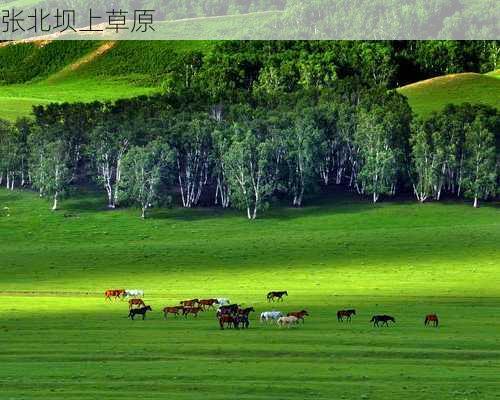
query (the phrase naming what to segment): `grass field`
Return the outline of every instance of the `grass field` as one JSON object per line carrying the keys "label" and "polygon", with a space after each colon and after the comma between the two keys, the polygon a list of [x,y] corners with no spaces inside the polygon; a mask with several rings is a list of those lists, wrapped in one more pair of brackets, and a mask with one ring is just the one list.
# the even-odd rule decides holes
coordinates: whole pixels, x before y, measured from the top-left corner
{"label": "grass field", "polygon": [[473,73],[453,74],[426,80],[405,86],[399,89],[399,92],[407,97],[410,105],[415,113],[423,117],[428,116],[431,112],[441,110],[447,104],[477,103],[491,106],[500,109],[500,81],[498,71],[491,72],[493,73],[483,75]]}
{"label": "grass field", "polygon": [[[30,193],[0,191],[0,293],[4,305],[0,310],[0,399],[159,399],[265,399],[500,399],[500,318],[499,260],[500,223],[498,205],[491,204],[475,210],[469,204],[400,202],[372,204],[334,195],[301,209],[272,209],[262,219],[249,223],[238,211],[159,209],[143,222],[135,209],[105,211],[102,197],[90,193],[62,203],[62,210],[51,214],[49,203]],[[161,308],[190,297],[229,297],[235,302],[254,306],[258,312],[274,308],[286,311],[307,308],[311,315],[303,326],[291,330],[259,325],[253,313],[249,331],[219,330],[212,311],[197,319],[162,320]],[[146,300],[154,309],[146,320],[128,321],[125,302],[105,302],[101,292],[114,287],[144,288]],[[388,313],[397,317],[395,327],[374,329],[368,322],[373,313]],[[335,310],[351,306],[359,310],[351,325],[336,323]],[[289,290],[283,304],[268,305],[264,298],[268,290]],[[423,328],[423,316],[434,311],[441,317],[441,328]]]}

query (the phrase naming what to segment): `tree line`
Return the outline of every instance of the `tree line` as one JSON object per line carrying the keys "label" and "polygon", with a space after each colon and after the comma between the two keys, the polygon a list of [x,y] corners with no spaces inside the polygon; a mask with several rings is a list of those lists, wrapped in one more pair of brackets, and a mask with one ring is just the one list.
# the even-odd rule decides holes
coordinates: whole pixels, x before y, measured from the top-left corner
{"label": "tree line", "polygon": [[479,105],[449,106],[425,119],[415,118],[405,98],[396,92],[380,88],[366,88],[343,82],[334,88],[295,92],[278,96],[255,96],[247,93],[247,98],[238,102],[214,103],[195,91],[122,100],[115,103],[53,104],[34,108],[34,119],[20,119],[13,123],[0,120],[0,184],[12,190],[19,187],[36,189],[41,196],[51,198],[55,210],[61,197],[71,194],[71,189],[80,185],[97,184],[105,191],[109,208],[134,204],[140,206],[142,218],[152,206],[172,203],[177,198],[183,207],[189,208],[201,205],[238,208],[244,211],[249,219],[254,219],[275,200],[286,201],[292,206],[301,207],[309,196],[334,185],[370,198],[372,202],[401,193],[413,193],[417,201],[440,200],[443,195],[474,199],[474,206],[497,195],[499,156],[500,116],[496,109]]}

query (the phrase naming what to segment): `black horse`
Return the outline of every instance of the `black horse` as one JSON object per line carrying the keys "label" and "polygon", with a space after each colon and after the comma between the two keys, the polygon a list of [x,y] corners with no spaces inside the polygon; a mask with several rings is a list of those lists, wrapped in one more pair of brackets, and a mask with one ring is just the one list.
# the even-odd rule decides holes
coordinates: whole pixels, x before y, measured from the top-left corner
{"label": "black horse", "polygon": [[353,309],[350,309],[346,310],[340,310],[337,312],[337,316],[338,322],[343,322],[345,317],[347,322],[351,322],[351,319],[352,315],[356,315],[356,311]]}
{"label": "black horse", "polygon": [[373,326],[379,326],[379,322],[383,323],[382,324],[382,326],[389,326],[388,323],[389,321],[394,323],[396,322],[394,317],[386,315],[374,315],[370,321],[371,322],[373,322]]}
{"label": "black horse", "polygon": [[216,313],[216,318],[218,318],[223,315],[238,315],[239,305],[235,304],[230,304],[232,305],[224,305],[219,307]]}
{"label": "black horse", "polygon": [[267,294],[267,298],[268,302],[273,301],[276,299],[283,301],[283,296],[288,296],[288,295],[287,291],[272,291]]}
{"label": "black horse", "polygon": [[144,321],[147,310],[148,311],[152,311],[152,309],[150,306],[147,306],[143,307],[134,309],[130,309],[128,317],[134,320],[135,316],[138,314],[142,315],[142,318]]}

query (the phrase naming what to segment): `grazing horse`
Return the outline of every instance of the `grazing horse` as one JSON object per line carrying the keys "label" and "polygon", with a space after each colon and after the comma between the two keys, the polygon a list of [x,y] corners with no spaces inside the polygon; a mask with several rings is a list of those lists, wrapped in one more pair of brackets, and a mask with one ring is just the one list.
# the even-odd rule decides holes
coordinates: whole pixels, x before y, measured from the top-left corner
{"label": "grazing horse", "polygon": [[267,298],[268,302],[273,301],[276,299],[283,301],[283,296],[288,296],[288,295],[287,291],[272,291],[267,294]]}
{"label": "grazing horse", "polygon": [[178,316],[180,311],[182,311],[184,307],[182,306],[174,306],[172,307],[166,307],[163,309],[164,315],[164,319],[167,319],[167,314],[170,313],[176,315],[174,316]]}
{"label": "grazing horse", "polygon": [[251,312],[255,312],[255,309],[252,307],[248,307],[243,309],[239,307],[237,311],[238,315],[247,316],[247,318],[250,313]]}
{"label": "grazing horse", "polygon": [[277,320],[281,317],[285,316],[284,315],[282,312],[278,311],[265,311],[260,314],[260,321],[261,323],[270,321]]}
{"label": "grazing horse", "polygon": [[337,316],[338,322],[343,322],[345,317],[347,322],[351,322],[351,317],[352,315],[356,315],[356,311],[353,309],[350,309],[346,310],[341,310],[337,311]]}
{"label": "grazing horse", "polygon": [[430,314],[425,317],[425,321],[424,324],[425,326],[433,324],[434,327],[438,327],[439,323],[439,322],[438,318],[436,314]]}
{"label": "grazing horse", "polygon": [[135,315],[139,314],[142,315],[142,318],[144,321],[147,310],[148,311],[152,311],[152,309],[150,306],[147,306],[139,308],[131,309],[130,309],[128,317],[134,320]]}
{"label": "grazing horse", "polygon": [[144,290],[134,289],[125,289],[124,296],[124,297],[128,298],[129,297],[144,297]]}
{"label": "grazing horse", "polygon": [[287,326],[289,328],[293,325],[297,325],[299,320],[296,316],[282,316],[284,317],[281,317],[277,320],[277,324],[281,327]]}
{"label": "grazing horse", "polygon": [[204,310],[200,307],[183,307],[182,312],[182,313],[187,319],[188,314],[192,314],[196,317],[199,315],[197,314],[201,312]]}
{"label": "grazing horse", "polygon": [[309,313],[305,310],[300,310],[302,311],[292,312],[287,313],[287,316],[295,316],[298,320],[302,320],[304,324],[305,320],[304,316],[309,316]]}
{"label": "grazing horse", "polygon": [[370,321],[371,322],[373,322],[373,326],[379,326],[379,322],[382,322],[382,326],[389,326],[388,323],[390,321],[394,323],[396,322],[394,317],[386,315],[374,315]]}
{"label": "grazing horse", "polygon": [[125,294],[125,289],[109,289],[111,290],[106,290],[104,296],[105,294],[105,299],[110,300],[112,299],[110,298],[119,298]]}
{"label": "grazing horse", "polygon": [[199,305],[203,308],[214,308],[214,304],[219,304],[217,299],[201,299],[203,300],[199,300]]}
{"label": "grazing horse", "polygon": [[186,307],[192,307],[196,306],[196,304],[200,301],[197,299],[191,299],[193,300],[189,300],[181,301],[180,304]]}
{"label": "grazing horse", "polygon": [[138,298],[133,298],[128,301],[129,307],[130,310],[131,308],[132,310],[133,306],[144,307],[146,306],[143,300]]}

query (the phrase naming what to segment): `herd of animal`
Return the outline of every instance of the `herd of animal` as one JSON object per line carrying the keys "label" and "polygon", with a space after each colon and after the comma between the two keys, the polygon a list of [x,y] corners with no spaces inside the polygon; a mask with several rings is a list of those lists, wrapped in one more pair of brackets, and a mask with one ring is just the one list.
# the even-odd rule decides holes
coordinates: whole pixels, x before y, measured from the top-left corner
{"label": "herd of animal", "polygon": [[[190,315],[197,317],[199,313],[209,310],[215,310],[220,329],[228,328],[241,329],[249,328],[250,323],[249,315],[256,310],[252,307],[241,308],[238,304],[232,304],[228,298],[211,298],[209,299],[193,299],[180,301],[179,305],[163,307],[164,320],[170,313],[176,317],[181,315],[186,318]],[[144,291],[136,289],[113,289],[105,291],[105,299],[128,299],[129,317],[133,320],[139,314],[144,321],[147,311],[152,311],[151,306],[145,304],[143,299]],[[307,310],[303,310],[284,313],[280,311],[273,310],[260,313],[260,323],[274,322],[279,326],[289,328],[305,322],[305,317],[310,315]],[[389,326],[389,322],[396,323],[395,317],[388,315],[374,315],[370,321],[374,327]],[[337,322],[351,322],[356,313],[356,309],[337,310]],[[288,296],[287,291],[270,291],[266,297],[268,302],[283,301],[284,296]],[[425,316],[424,325],[438,327],[439,321],[436,314],[429,314]]]}

